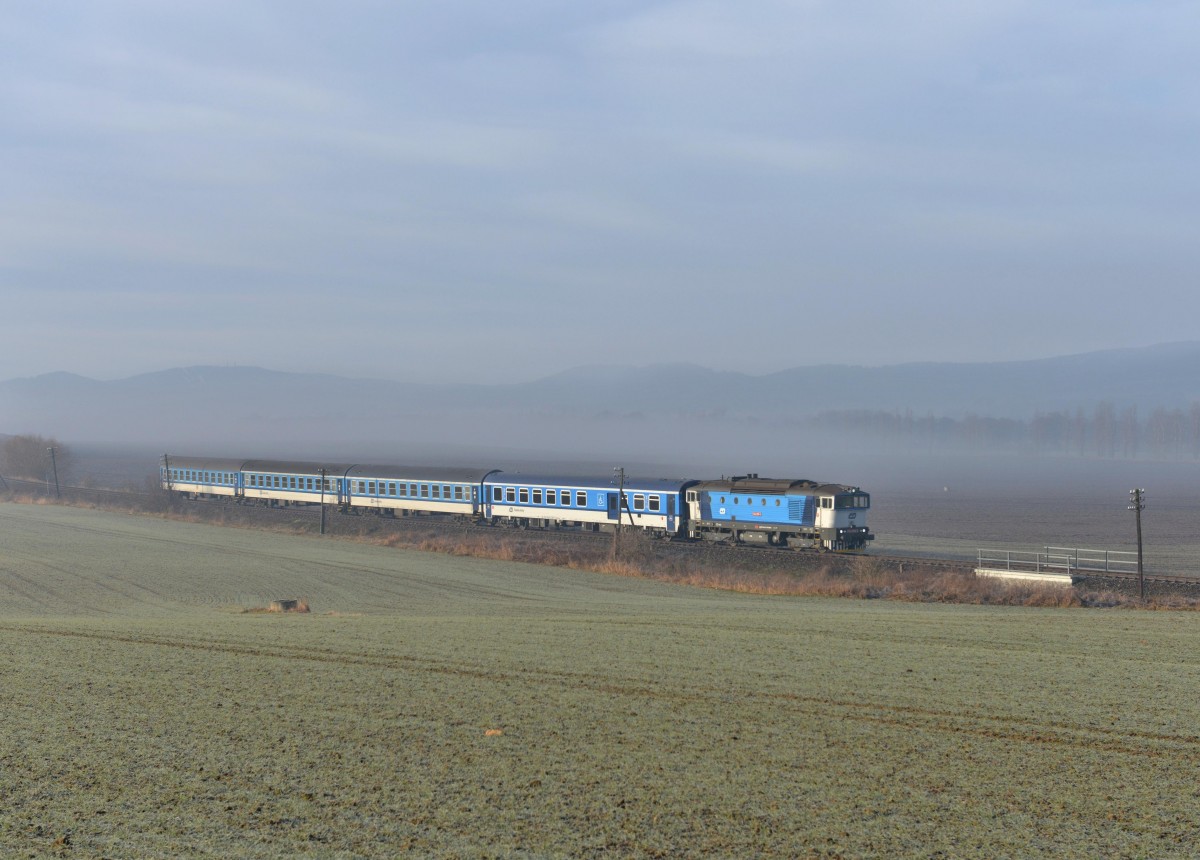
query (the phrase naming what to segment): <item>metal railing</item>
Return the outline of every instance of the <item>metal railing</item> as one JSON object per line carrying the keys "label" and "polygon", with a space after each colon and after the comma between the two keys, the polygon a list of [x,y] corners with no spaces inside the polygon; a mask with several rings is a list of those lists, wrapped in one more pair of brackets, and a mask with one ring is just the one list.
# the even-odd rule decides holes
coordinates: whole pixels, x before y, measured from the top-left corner
{"label": "metal railing", "polygon": [[1054,572],[1069,574],[1075,571],[1096,573],[1137,574],[1137,552],[1076,548],[1046,547],[1039,551],[1025,552],[982,548],[978,550],[978,568],[1019,571]]}

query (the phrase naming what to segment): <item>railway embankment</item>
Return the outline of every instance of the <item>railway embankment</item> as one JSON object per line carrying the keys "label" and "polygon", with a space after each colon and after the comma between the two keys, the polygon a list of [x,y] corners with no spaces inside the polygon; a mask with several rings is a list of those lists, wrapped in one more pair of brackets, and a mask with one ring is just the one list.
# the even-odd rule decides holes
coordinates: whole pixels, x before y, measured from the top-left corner
{"label": "railway embankment", "polygon": [[[947,558],[825,553],[709,543],[666,541],[627,531],[618,540],[608,533],[491,527],[443,516],[382,517],[370,514],[346,514],[328,506],[323,519],[318,506],[273,507],[220,501],[187,501],[148,486],[144,490],[63,486],[58,497],[42,483],[9,480],[9,492],[0,495],[11,500],[99,507],[229,526],[311,534],[321,531],[333,537],[444,553],[550,565],[672,582],[684,585],[766,594],[837,596],[910,601],[1033,606],[1138,605],[1138,584],[1122,577],[1079,577],[1071,589],[1035,584],[1016,585],[976,578],[971,562]],[[1177,579],[1147,581],[1147,597],[1156,605],[1185,608],[1200,606],[1200,580]]]}

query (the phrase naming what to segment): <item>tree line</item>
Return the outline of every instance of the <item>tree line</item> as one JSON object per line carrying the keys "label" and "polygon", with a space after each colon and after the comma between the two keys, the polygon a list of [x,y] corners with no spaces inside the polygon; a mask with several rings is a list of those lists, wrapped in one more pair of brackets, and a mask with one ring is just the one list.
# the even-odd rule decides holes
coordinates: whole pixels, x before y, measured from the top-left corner
{"label": "tree line", "polygon": [[1083,409],[1038,412],[1030,419],[1000,418],[971,414],[958,418],[913,415],[912,411],[851,410],[824,412],[811,419],[813,428],[839,434],[854,433],[915,448],[978,450],[1012,450],[1037,453],[1110,458],[1200,459],[1200,402],[1194,402],[1189,409],[1157,408],[1143,418],[1135,407],[1120,408],[1104,401],[1088,412]]}
{"label": "tree line", "polygon": [[33,480],[52,480],[55,467],[60,477],[66,474],[73,462],[73,456],[69,448],[54,438],[28,434],[7,437],[0,446],[0,475]]}

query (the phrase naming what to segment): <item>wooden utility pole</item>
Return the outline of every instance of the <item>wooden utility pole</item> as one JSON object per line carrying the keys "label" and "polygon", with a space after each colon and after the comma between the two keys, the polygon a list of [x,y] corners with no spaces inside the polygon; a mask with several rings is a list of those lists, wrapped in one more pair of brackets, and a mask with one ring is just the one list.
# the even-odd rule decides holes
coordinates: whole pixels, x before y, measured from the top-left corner
{"label": "wooden utility pole", "polygon": [[1146,599],[1143,561],[1143,546],[1141,513],[1145,506],[1144,496],[1145,488],[1130,489],[1130,504],[1128,509],[1135,512],[1137,540],[1137,567],[1140,595],[1142,601]]}
{"label": "wooden utility pole", "polygon": [[614,467],[614,471],[618,485],[617,506],[617,521],[614,533],[613,550],[613,557],[616,558],[620,556],[622,528],[623,523],[622,514],[622,508],[624,504],[624,492],[625,472],[623,467]]}
{"label": "wooden utility pole", "polygon": [[56,498],[61,498],[61,494],[57,472],[55,451],[55,447],[51,446],[48,450],[50,454],[52,463],[52,469],[54,478]]}
{"label": "wooden utility pole", "polygon": [[321,482],[320,520],[320,534],[324,536],[326,528],[326,517],[325,494],[327,469],[323,468],[320,470]]}

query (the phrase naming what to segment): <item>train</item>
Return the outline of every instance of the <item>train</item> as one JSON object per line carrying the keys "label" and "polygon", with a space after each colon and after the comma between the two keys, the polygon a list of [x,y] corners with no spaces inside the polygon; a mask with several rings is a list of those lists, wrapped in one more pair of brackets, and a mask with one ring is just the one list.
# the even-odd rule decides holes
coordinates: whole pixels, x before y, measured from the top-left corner
{"label": "train", "polygon": [[871,495],[856,486],[796,479],[761,478],[756,474],[710,480],[511,473],[496,469],[233,459],[165,455],[159,469],[163,490],[193,499],[224,499],[242,504],[289,505],[333,505],[348,513],[372,512],[385,516],[443,515],[487,525],[524,528],[605,531],[629,527],[660,537],[684,540],[710,540],[829,551],[862,550],[874,537],[867,523]]}

